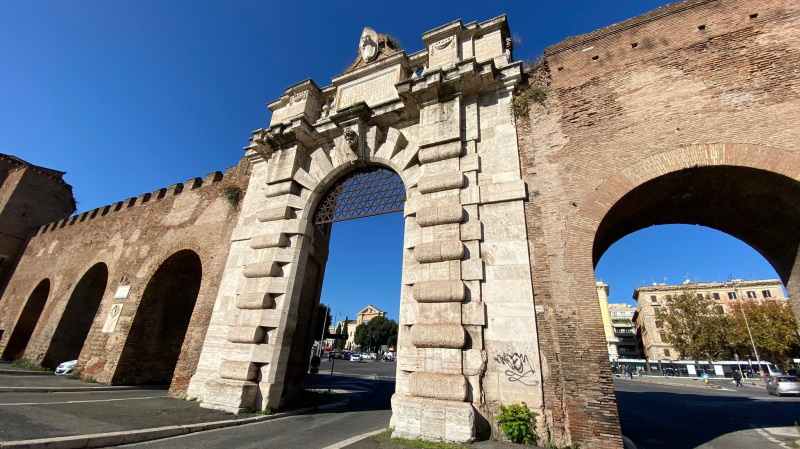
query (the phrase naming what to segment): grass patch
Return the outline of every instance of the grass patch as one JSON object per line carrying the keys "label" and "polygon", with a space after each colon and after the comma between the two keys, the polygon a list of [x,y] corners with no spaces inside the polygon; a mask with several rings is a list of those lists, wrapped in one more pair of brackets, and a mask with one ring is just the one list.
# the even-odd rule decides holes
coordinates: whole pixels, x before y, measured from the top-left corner
{"label": "grass patch", "polygon": [[97,380],[91,377],[82,377],[82,373],[81,371],[76,369],[73,372],[66,375],[64,377],[68,379],[80,380],[80,381],[88,383],[99,383]]}
{"label": "grass patch", "polygon": [[12,366],[26,370],[31,371],[41,371],[39,372],[47,371],[51,371],[47,368],[43,367],[39,364],[30,360],[24,359],[18,359],[13,362]]}
{"label": "grass patch", "polygon": [[372,437],[372,440],[381,445],[391,446],[392,445],[400,445],[411,448],[434,449],[468,449],[469,445],[436,442],[432,442],[421,440],[411,440],[400,438],[392,438],[391,436],[394,429],[390,428]]}
{"label": "grass patch", "polygon": [[263,410],[259,410],[252,413],[255,416],[268,416],[273,414],[274,412],[271,408],[267,408]]}

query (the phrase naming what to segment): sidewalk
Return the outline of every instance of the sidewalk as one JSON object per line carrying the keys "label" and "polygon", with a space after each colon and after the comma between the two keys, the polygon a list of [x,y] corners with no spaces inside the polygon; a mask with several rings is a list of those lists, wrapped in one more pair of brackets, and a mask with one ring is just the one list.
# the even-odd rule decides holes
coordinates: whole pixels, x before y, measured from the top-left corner
{"label": "sidewalk", "polygon": [[[198,402],[169,398],[164,389],[114,386],[82,382],[47,372],[40,374],[13,368],[6,362],[0,362],[0,417],[4,420],[0,430],[0,448],[31,448],[64,449],[117,446],[171,437],[220,428],[242,425],[320,410],[342,407],[371,393],[378,382],[377,377],[370,383],[363,379],[347,379],[352,388],[334,380],[330,404],[314,407],[305,407],[265,416],[249,415],[234,415],[219,411],[202,408]],[[77,400],[73,393],[93,391],[141,392],[140,397],[93,400]],[[403,445],[384,441],[378,442],[368,437],[343,446],[349,449],[406,449]],[[520,446],[496,441],[480,441],[467,446],[476,449],[502,449]],[[42,399],[35,403],[10,403],[14,393],[42,393]],[[19,435],[23,432],[18,424],[26,419],[28,423],[36,421],[35,434],[27,438],[8,438],[8,435]],[[626,440],[626,448],[636,448]],[[22,421],[9,422],[20,417]]]}
{"label": "sidewalk", "polygon": [[[704,383],[702,378],[698,377],[666,377],[655,375],[649,376],[645,375],[641,377],[634,375],[632,379],[626,376],[614,376],[618,379],[631,382],[644,382],[665,384],[677,386],[683,386],[707,388],[722,388],[732,389],[736,387],[731,378],[710,378],[708,387]],[[745,388],[765,389],[765,385],[761,379],[742,379],[741,383],[743,384]]]}
{"label": "sidewalk", "polygon": [[[0,448],[38,448],[59,449],[112,446],[146,441],[225,427],[235,426],[320,410],[344,406],[353,398],[333,393],[329,404],[299,408],[270,415],[235,415],[216,410],[202,408],[198,402],[169,398],[164,389],[151,389],[135,387],[121,387],[90,383],[58,376],[52,373],[38,374],[17,369],[6,362],[0,362],[0,414],[4,422],[0,429]],[[141,397],[127,398],[107,398],[99,400],[76,400],[74,393],[98,391],[134,391],[141,391]],[[35,403],[8,403],[15,393],[42,393],[42,399]],[[24,439],[13,436],[26,434],[20,423],[37,422],[31,431],[36,433]]]}

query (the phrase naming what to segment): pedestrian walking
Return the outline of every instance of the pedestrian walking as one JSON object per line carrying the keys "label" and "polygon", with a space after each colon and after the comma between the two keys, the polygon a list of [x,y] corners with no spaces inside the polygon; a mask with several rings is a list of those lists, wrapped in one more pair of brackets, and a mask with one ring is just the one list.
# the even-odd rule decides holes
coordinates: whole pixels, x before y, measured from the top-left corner
{"label": "pedestrian walking", "polygon": [[633,378],[633,372],[632,368],[628,367],[626,373],[627,371],[627,374],[632,381]]}
{"label": "pedestrian walking", "polygon": [[733,375],[733,379],[735,382],[735,386],[738,387],[743,387],[743,385],[741,383],[742,376],[741,375],[738,371],[739,370],[734,370]]}

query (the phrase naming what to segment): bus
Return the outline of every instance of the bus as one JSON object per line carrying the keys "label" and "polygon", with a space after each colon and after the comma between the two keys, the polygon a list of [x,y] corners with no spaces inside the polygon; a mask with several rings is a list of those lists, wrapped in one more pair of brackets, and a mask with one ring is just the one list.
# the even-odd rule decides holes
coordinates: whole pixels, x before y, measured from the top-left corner
{"label": "bus", "polygon": [[611,362],[612,371],[616,374],[624,374],[629,366],[635,375],[639,372],[643,375],[667,375],[679,377],[700,377],[704,373],[708,373],[711,377],[722,378],[732,378],[733,372],[738,370],[746,378],[758,378],[764,376],[772,376],[783,374],[774,364],[766,361],[741,360],[737,361],[723,360],[724,361],[664,360],[630,359],[618,359]]}

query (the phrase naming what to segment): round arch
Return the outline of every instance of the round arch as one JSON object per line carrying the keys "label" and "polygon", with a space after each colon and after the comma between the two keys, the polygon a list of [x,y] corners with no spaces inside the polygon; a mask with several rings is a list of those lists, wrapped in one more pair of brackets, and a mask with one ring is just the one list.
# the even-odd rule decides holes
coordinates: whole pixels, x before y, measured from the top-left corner
{"label": "round arch", "polygon": [[190,249],[183,249],[176,252],[168,257],[160,264],[146,284],[113,377],[114,383],[129,384],[169,384],[179,360],[185,337],[200,290],[202,278],[202,264],[200,256]]}
{"label": "round arch", "polygon": [[403,184],[407,193],[406,202],[408,199],[408,192],[413,185],[409,184],[408,176],[404,177],[404,170],[398,169],[398,167],[390,161],[378,160],[371,160],[369,163],[362,160],[357,160],[345,163],[338,166],[329,171],[327,175],[316,184],[312,190],[307,201],[308,207],[304,208],[300,218],[306,220],[313,220],[315,214],[327,195],[339,182],[352,173],[357,171],[382,168],[390,171],[399,177]]}
{"label": "round arch", "polygon": [[[593,283],[593,268],[609,246],[626,235],[651,225],[672,223],[704,225],[732,235],[753,247],[771,263],[786,285],[791,298],[800,292],[800,276],[797,272],[800,234],[800,185],[800,155],[769,147],[747,144],[699,144],[654,155],[610,176],[581,204],[577,213],[568,223],[570,246],[576,250],[568,252],[568,265],[572,263],[582,266],[590,261],[592,265],[581,271],[580,282]],[[794,311],[798,313],[797,301],[793,300]]]}
{"label": "round arch", "polygon": [[49,346],[42,362],[42,367],[55,368],[61,362],[77,359],[81,351],[96,316],[108,282],[108,267],[104,262],[98,262],[88,269],[75,286],[69,298],[56,328]]}
{"label": "round arch", "polygon": [[12,360],[21,358],[24,354],[25,350],[36,327],[49,295],[51,286],[50,279],[45,279],[40,281],[29,296],[18,319],[16,324],[3,353],[3,358]]}

